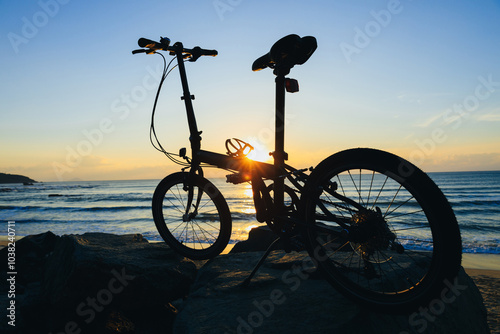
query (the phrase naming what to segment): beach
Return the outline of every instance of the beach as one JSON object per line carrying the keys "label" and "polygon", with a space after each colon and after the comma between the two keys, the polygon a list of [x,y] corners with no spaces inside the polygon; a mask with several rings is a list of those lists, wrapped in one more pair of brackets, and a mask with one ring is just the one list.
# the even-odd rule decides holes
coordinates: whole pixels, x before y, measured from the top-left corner
{"label": "beach", "polygon": [[499,300],[500,294],[500,270],[472,269],[465,268],[466,273],[471,277],[480,291],[484,301],[484,304],[488,313],[488,323],[492,334],[493,333],[500,333],[500,304]]}
{"label": "beach", "polygon": [[492,254],[463,254],[462,264],[466,272],[474,281],[481,293],[488,313],[488,323],[490,327],[491,333],[500,333],[500,255]]}

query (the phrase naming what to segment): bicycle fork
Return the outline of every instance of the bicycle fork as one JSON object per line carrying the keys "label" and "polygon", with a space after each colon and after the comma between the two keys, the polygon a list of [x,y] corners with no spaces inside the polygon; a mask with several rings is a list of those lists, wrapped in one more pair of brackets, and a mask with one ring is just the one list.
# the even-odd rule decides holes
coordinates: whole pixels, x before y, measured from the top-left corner
{"label": "bicycle fork", "polygon": [[[193,204],[193,200],[195,195],[195,189],[194,182],[190,182],[194,176],[194,170],[192,169],[188,174],[186,179],[184,181],[183,190],[188,192],[188,196],[185,208],[185,212],[182,217],[184,222],[189,222],[196,217],[198,213],[198,209],[202,198],[203,193],[203,189],[198,189],[195,204]],[[193,211],[190,210],[193,206]]]}

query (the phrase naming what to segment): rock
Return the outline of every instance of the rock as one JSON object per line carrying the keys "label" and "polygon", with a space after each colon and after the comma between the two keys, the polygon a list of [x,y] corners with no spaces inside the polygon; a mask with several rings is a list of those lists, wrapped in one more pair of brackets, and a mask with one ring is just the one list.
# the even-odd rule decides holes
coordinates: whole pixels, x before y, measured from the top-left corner
{"label": "rock", "polygon": [[[187,295],[190,286],[194,281],[197,270],[193,262],[177,255],[163,243],[149,243],[139,235],[116,235],[100,233],[88,233],[81,235],[67,235],[58,237],[49,232],[41,235],[27,237],[16,243],[16,264],[33,264],[32,272],[19,270],[16,280],[26,285],[25,289],[16,296],[17,330],[23,333],[60,332],[83,333],[169,333],[176,311],[169,303]],[[0,331],[7,333],[10,328],[1,326]]]}
{"label": "rock", "polygon": [[22,183],[28,185],[32,185],[38,181],[36,181],[28,177],[21,175],[2,173],[0,173],[0,184],[9,183]]}
{"label": "rock", "polygon": [[30,235],[23,238],[16,242],[16,267],[18,272],[23,273],[16,281],[16,285],[22,286],[35,282],[40,282],[43,277],[43,270],[47,257],[53,250],[58,237],[51,232],[35,235]]}
{"label": "rock", "polygon": [[[177,255],[163,243],[149,243],[139,235],[117,235],[98,233],[58,236],[48,233],[26,237],[16,243],[16,328],[8,326],[5,320],[0,323],[0,333],[104,333],[364,333],[488,333],[485,310],[480,293],[470,278],[461,270],[456,282],[450,282],[451,295],[431,301],[428,305],[411,314],[403,315],[382,314],[365,309],[345,298],[316,273],[305,252],[293,252],[273,251],[250,284],[244,288],[240,285],[261,257],[262,252],[242,252],[219,256],[205,263],[195,263]],[[267,248],[258,240],[253,240],[246,249]],[[1,307],[10,301],[5,293],[0,295]],[[1,280],[0,286],[5,292],[10,288],[6,280]],[[0,251],[6,263],[7,247]],[[202,266],[197,272],[196,265]]]}
{"label": "rock", "polygon": [[[13,285],[8,284],[4,278],[0,282],[0,287],[1,291],[10,292],[0,294],[0,305],[5,306],[15,301],[14,308],[12,315],[16,318],[10,318],[9,321],[14,320],[16,327],[11,326],[5,321],[0,321],[0,333],[22,333],[18,329],[26,329],[26,333],[31,332],[23,326],[23,315],[30,306],[36,304],[39,297],[41,282],[43,278],[45,264],[48,256],[53,249],[58,237],[50,232],[41,234],[27,236],[15,242],[15,260],[13,264],[13,268],[9,268],[8,272],[18,272],[14,275],[8,275],[9,279],[14,278]],[[0,258],[7,263],[7,258],[8,248],[6,247],[0,250]],[[34,311],[39,314],[40,310],[37,309]]]}
{"label": "rock", "polygon": [[[268,226],[260,226],[250,230],[247,240],[241,241],[235,244],[229,253],[250,252],[261,251],[265,251],[277,237],[275,233],[271,231]],[[279,243],[275,247],[280,248],[281,242],[277,242]]]}
{"label": "rock", "polygon": [[486,312],[479,292],[471,279],[461,269],[457,283],[458,288],[454,300],[446,303],[441,300],[433,300],[429,306],[411,314],[403,315],[380,314],[373,310],[364,309],[345,298],[323,279],[315,279],[309,274],[310,262],[304,252],[287,254],[281,251],[273,251],[247,288],[239,286],[260,258],[261,253],[239,253],[220,256],[208,262],[201,269],[188,297],[182,305],[174,324],[174,333],[373,333],[489,333],[486,317]]}

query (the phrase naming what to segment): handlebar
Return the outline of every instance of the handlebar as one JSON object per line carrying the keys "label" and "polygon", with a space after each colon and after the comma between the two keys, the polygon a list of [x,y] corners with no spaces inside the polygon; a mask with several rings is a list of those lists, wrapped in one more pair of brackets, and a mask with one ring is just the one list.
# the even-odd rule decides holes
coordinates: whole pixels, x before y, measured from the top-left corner
{"label": "handlebar", "polygon": [[144,38],[140,38],[138,41],[138,45],[143,49],[132,50],[132,54],[143,53],[150,54],[154,53],[158,50],[171,52],[169,53],[174,56],[178,52],[182,53],[184,59],[190,57],[189,61],[195,61],[201,56],[217,56],[218,52],[214,50],[203,49],[198,46],[191,49],[183,48],[182,43],[178,42],[171,46],[169,45],[171,41],[167,38],[161,38],[160,42],[156,42],[152,40]]}

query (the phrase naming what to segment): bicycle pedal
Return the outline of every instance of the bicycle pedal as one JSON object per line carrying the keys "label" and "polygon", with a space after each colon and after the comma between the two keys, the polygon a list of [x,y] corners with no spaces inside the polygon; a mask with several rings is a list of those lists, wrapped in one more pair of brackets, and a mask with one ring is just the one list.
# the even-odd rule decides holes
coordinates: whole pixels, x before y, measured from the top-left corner
{"label": "bicycle pedal", "polygon": [[285,248],[285,252],[290,253],[291,251],[300,252],[306,250],[306,248],[305,244],[302,239],[301,241],[301,236],[294,236],[296,237],[289,238],[284,247]]}
{"label": "bicycle pedal", "polygon": [[226,181],[227,183],[238,184],[250,181],[251,179],[251,175],[247,173],[236,173],[232,174],[226,175]]}
{"label": "bicycle pedal", "polygon": [[299,252],[306,250],[306,247],[304,242],[300,240],[294,239],[291,243],[294,251]]}

